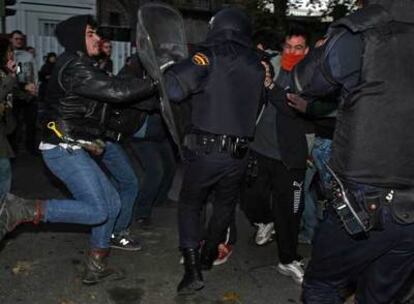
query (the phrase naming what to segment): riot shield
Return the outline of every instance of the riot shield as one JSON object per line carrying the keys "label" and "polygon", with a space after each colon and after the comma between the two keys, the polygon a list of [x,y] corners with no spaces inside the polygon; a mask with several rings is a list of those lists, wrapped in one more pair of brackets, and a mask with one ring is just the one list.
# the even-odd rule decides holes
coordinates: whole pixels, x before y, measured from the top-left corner
{"label": "riot shield", "polygon": [[137,26],[137,39],[136,41],[138,54],[143,65],[149,75],[160,83],[160,95],[161,113],[170,132],[173,139],[177,145],[181,157],[182,155],[181,146],[183,134],[179,129],[176,115],[175,115],[167,95],[160,67],[164,67],[171,63],[179,61],[187,57],[188,55],[183,18],[179,12],[170,6],[163,3],[147,3],[140,7],[138,11]]}

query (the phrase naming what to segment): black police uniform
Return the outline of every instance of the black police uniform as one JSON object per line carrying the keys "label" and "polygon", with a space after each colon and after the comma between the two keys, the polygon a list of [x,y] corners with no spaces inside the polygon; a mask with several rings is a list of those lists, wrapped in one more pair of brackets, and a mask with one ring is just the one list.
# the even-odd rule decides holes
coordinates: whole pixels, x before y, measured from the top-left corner
{"label": "black police uniform", "polygon": [[246,15],[237,9],[225,9],[215,15],[206,41],[199,46],[198,51],[191,59],[175,66],[166,73],[167,90],[172,101],[182,101],[191,91],[191,125],[184,139],[184,174],[182,190],[180,196],[178,216],[180,240],[180,246],[184,257],[186,273],[178,288],[179,293],[199,289],[203,286],[198,263],[198,249],[200,245],[200,213],[208,194],[211,190],[215,191],[214,209],[208,234],[202,249],[202,264],[204,269],[210,269],[218,253],[217,247],[232,219],[239,194],[241,181],[247,164],[248,141],[253,138],[256,119],[263,89],[264,69],[260,62],[260,57],[250,41],[251,30],[250,23]]}
{"label": "black police uniform", "polygon": [[[322,95],[339,87],[341,91],[342,102],[339,106],[331,159],[329,164],[338,177],[326,216],[315,236],[311,261],[305,274],[303,299],[305,303],[342,303],[350,286],[356,286],[356,303],[395,303],[398,292],[414,268],[414,227],[413,223],[414,203],[414,137],[409,134],[414,126],[414,105],[411,99],[414,93],[413,79],[414,25],[414,2],[403,0],[373,0],[364,8],[338,22],[331,29],[331,36],[326,44],[296,68],[297,81],[303,74],[305,81],[299,85],[305,95],[314,96]],[[341,181],[346,189],[343,193],[336,192]],[[348,211],[356,211],[356,216]],[[343,200],[346,195],[348,203]]]}

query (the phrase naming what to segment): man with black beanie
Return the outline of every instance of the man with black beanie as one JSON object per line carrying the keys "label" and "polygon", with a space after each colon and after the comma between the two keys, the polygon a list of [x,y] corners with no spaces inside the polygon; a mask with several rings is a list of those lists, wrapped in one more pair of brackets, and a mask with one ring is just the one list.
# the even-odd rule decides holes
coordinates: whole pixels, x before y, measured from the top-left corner
{"label": "man with black beanie", "polygon": [[[150,79],[141,79],[135,78],[121,79],[109,76],[97,66],[94,57],[99,54],[99,37],[96,32],[96,23],[91,15],[83,15],[69,18],[57,25],[56,36],[66,51],[59,56],[48,85],[47,102],[42,140],[40,147],[46,165],[67,187],[72,194],[73,199],[37,201],[25,200],[9,195],[1,202],[0,213],[0,239],[21,222],[43,222],[84,224],[92,227],[85,274],[82,281],[86,284],[93,284],[113,275],[120,277],[120,273],[108,267],[106,260],[109,253],[111,235],[121,220],[123,225],[128,224],[128,215],[124,213],[124,206],[131,211],[137,189],[137,180],[125,154],[116,142],[123,134],[115,134],[106,127],[114,105],[137,102],[154,94],[156,90],[156,84]],[[98,165],[96,159],[100,160],[110,174],[109,178]],[[125,206],[127,200],[131,205]]]}

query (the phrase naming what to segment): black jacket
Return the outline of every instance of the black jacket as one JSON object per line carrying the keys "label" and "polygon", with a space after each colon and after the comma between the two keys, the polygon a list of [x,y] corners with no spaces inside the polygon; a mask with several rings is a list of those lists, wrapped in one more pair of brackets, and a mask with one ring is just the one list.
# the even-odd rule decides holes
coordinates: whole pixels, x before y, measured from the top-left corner
{"label": "black jacket", "polygon": [[374,1],[390,5],[385,6],[372,4],[340,20],[332,26],[329,38],[323,47],[319,48],[321,52],[313,54],[301,69],[301,74],[309,70],[311,76],[307,82],[305,96],[321,96],[340,87],[342,100],[338,108],[337,121],[332,148],[332,154],[329,165],[344,182],[362,184],[386,188],[413,187],[414,175],[414,137],[410,134],[414,126],[413,119],[414,109],[411,97],[414,93],[412,82],[414,75],[413,65],[414,39],[414,1]]}
{"label": "black jacket", "polygon": [[56,122],[61,132],[75,140],[80,139],[86,140],[107,139],[107,125],[113,106],[121,104],[134,103],[153,94],[155,90],[152,80],[148,79],[143,80],[135,77],[125,78],[112,77],[104,71],[100,70],[95,60],[85,54],[85,32],[90,16],[76,16],[64,21],[57,26],[56,33],[58,39],[65,48],[65,52],[59,56],[49,82],[46,97],[47,106],[46,111],[46,121],[43,122],[44,128],[43,140],[52,143],[57,143],[61,141],[53,132],[46,127],[47,123],[52,121]]}
{"label": "black jacket", "polygon": [[[227,135],[252,138],[254,134],[255,121],[260,108],[260,104],[263,91],[264,69],[260,62],[261,58],[248,37],[240,36],[237,32],[229,31],[221,31],[215,35],[209,35],[207,40],[198,46],[197,52],[194,56],[175,65],[166,72],[166,82],[168,94],[172,101],[185,101],[187,96],[191,96],[191,128],[183,128],[189,131],[223,135]],[[202,59],[205,63],[197,63],[198,56]]]}
{"label": "black jacket", "polygon": [[277,135],[281,157],[281,161],[290,169],[306,169],[306,160],[308,153],[307,143],[305,134],[308,126],[306,121],[302,115],[289,106],[287,102],[286,91],[280,87],[276,86],[270,91],[269,100],[277,109],[276,114],[277,115],[276,122]]}
{"label": "black jacket", "polygon": [[[119,104],[136,102],[153,94],[155,89],[152,81],[148,79],[144,80],[136,78],[123,78],[111,77],[97,67],[95,61],[87,56],[80,52],[74,53],[65,52],[58,58],[55,69],[49,82],[47,96],[47,120],[45,123],[52,121],[57,121],[59,126],[66,135],[76,139],[92,140],[98,138],[105,138],[106,125],[111,114],[112,107]],[[49,142],[54,142],[58,141],[55,135],[48,129],[43,139]]]}

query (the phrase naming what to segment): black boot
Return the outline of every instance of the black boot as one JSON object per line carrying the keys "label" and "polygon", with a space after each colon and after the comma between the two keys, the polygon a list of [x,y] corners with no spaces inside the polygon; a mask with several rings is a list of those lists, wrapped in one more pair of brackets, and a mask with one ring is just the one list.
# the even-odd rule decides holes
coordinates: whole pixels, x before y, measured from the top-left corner
{"label": "black boot", "polygon": [[204,270],[210,270],[213,266],[213,262],[217,259],[218,255],[218,245],[213,245],[206,242],[203,246],[201,250],[201,269]]}
{"label": "black boot", "polygon": [[198,249],[186,248],[182,250],[182,252],[184,259],[184,265],[185,271],[184,276],[177,288],[178,294],[193,294],[196,290],[201,290],[204,286],[203,278],[201,273],[199,257],[199,253]]}
{"label": "black boot", "polygon": [[88,253],[85,273],[83,277],[82,282],[87,285],[95,284],[109,277],[112,280],[120,280],[126,277],[121,271],[108,267],[107,263],[107,259],[109,254],[109,248],[107,249],[94,248],[96,249],[91,249]]}
{"label": "black boot", "polygon": [[13,230],[17,226],[22,223],[27,222],[31,222],[37,224],[43,219],[43,206],[42,202],[38,200],[34,200],[24,199],[8,193],[4,197],[0,203],[0,240],[2,240],[5,235]]}

